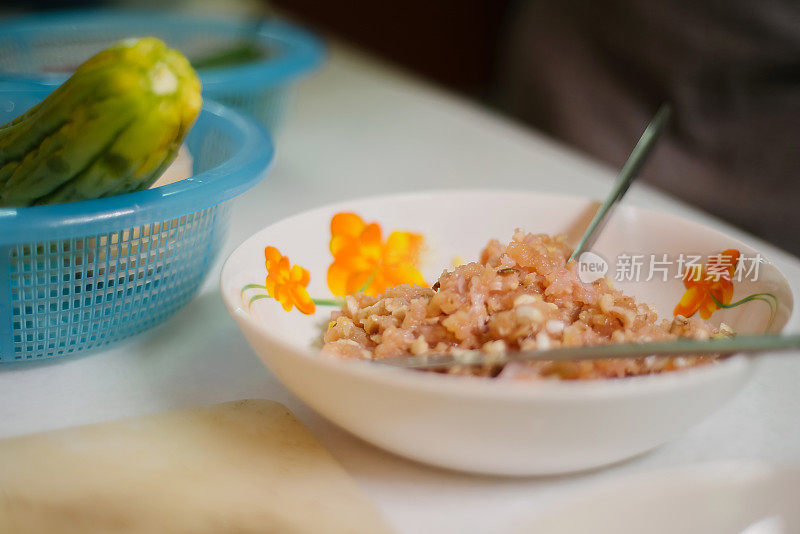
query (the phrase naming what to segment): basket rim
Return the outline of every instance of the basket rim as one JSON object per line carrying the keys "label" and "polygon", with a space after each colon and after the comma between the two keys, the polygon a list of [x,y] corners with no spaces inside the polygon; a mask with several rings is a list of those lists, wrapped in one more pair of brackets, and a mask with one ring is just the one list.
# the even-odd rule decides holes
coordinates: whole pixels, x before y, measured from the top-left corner
{"label": "basket rim", "polygon": [[[235,152],[221,164],[185,179],[156,188],[104,198],[49,205],[12,208],[0,208],[0,245],[12,244],[54,238],[68,238],[108,232],[111,226],[119,230],[172,219],[208,208],[229,200],[253,187],[265,177],[273,168],[275,151],[273,142],[267,130],[253,120],[230,108],[211,100],[205,100],[198,121],[220,119],[231,127]],[[17,94],[31,97],[31,92],[0,89],[0,96]]]}
{"label": "basket rim", "polygon": [[[38,32],[49,32],[56,28],[70,26],[85,33],[94,28],[106,28],[140,21],[155,28],[163,24],[165,28],[181,28],[206,33],[249,33],[264,45],[278,50],[278,54],[261,60],[235,66],[209,69],[198,72],[205,92],[253,90],[284,83],[309,73],[321,64],[325,55],[325,45],[311,33],[295,25],[274,19],[247,20],[239,18],[213,17],[138,9],[76,9],[55,11],[39,14],[10,17],[0,22],[0,34],[11,37]],[[0,81],[37,86],[58,86],[70,76],[66,73],[35,72],[31,73],[0,70]]]}

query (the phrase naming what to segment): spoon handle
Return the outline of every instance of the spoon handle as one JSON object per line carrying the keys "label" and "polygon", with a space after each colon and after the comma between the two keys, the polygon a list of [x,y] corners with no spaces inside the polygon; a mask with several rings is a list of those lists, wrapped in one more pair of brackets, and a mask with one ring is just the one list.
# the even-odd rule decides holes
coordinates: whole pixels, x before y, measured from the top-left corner
{"label": "spoon handle", "polygon": [[613,344],[560,348],[541,350],[508,352],[504,354],[491,356],[477,351],[472,351],[456,354],[439,354],[424,356],[406,356],[377,359],[371,361],[397,367],[417,369],[441,369],[457,366],[481,365],[486,363],[503,364],[513,361],[568,361],[616,358],[642,358],[653,355],[660,356],[749,353],[749,354],[800,350],[800,334],[784,336],[769,335],[747,336],[707,340],[703,341],[687,339],[660,342]]}
{"label": "spoon handle", "polygon": [[569,261],[577,260],[581,254],[592,246],[610,214],[613,207],[627,192],[632,182],[638,175],[659,136],[669,121],[672,113],[670,104],[663,103],[654,117],[648,125],[620,171],[613,188],[594,216],[578,244],[570,257]]}

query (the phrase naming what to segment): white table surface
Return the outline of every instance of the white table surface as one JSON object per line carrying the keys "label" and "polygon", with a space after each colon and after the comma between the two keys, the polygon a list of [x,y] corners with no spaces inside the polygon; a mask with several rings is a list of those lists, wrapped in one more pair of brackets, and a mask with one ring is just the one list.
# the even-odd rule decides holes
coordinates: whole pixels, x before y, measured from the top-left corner
{"label": "white table surface", "polygon": [[[441,188],[493,187],[575,193],[600,198],[606,193],[614,172],[523,127],[336,45],[324,70],[301,86],[292,118],[278,141],[279,159],[272,175],[238,201],[223,253],[197,298],[164,325],[105,352],[49,363],[0,366],[0,437],[245,398],[269,398],[284,403],[338,459],[379,506],[399,532],[498,532],[582,485],[624,473],[717,460],[760,459],[784,463],[800,463],[800,358],[783,356],[765,359],[746,388],[719,412],[652,453],[611,468],[569,477],[510,479],[479,477],[442,471],[407,461],[365,444],[321,418],[286,390],[256,358],[223,307],[216,284],[222,259],[249,235],[278,219],[318,205],[357,196]],[[800,287],[800,261],[642,185],[635,185],[625,202],[695,217],[750,242],[778,264],[795,288]],[[799,331],[797,312],[792,317],[788,330]]]}

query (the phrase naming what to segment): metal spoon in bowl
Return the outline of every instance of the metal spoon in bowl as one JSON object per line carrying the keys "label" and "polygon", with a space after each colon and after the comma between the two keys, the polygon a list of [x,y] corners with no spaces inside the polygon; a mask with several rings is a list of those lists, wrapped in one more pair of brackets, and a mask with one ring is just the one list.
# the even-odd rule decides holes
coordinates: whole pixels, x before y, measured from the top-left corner
{"label": "metal spoon in bowl", "polygon": [[[690,354],[695,355],[706,354],[759,353],[800,349],[800,335],[778,336],[766,335],[716,339],[704,341],[685,339],[665,342],[617,344],[510,352],[498,355],[490,355],[477,351],[467,351],[462,353],[395,357],[372,361],[397,367],[417,369],[442,369],[450,367],[489,364],[501,365],[513,361],[547,361],[588,360],[612,358],[642,358],[652,355],[665,356]],[[672,116],[669,104],[663,104],[645,130],[620,172],[611,192],[597,211],[569,260],[575,260],[594,243],[615,205],[620,201],[643,166],[657,139]]]}
{"label": "metal spoon in bowl", "polygon": [[800,334],[784,336],[768,335],[742,336],[704,340],[680,339],[672,341],[640,343],[610,344],[525,351],[511,351],[496,355],[490,355],[477,351],[466,351],[453,354],[443,354],[391,357],[371,361],[396,367],[416,369],[444,369],[456,366],[493,365],[503,365],[510,362],[527,361],[568,361],[618,358],[633,359],[651,356],[700,355],[721,355],[739,353],[751,354],[800,350]]}
{"label": "metal spoon in bowl", "polygon": [[577,260],[581,254],[593,245],[611,213],[613,208],[622,198],[628,190],[632,182],[638,175],[657,140],[668,123],[672,113],[670,105],[664,102],[659,109],[654,117],[648,125],[620,171],[612,189],[594,216],[568,261]]}

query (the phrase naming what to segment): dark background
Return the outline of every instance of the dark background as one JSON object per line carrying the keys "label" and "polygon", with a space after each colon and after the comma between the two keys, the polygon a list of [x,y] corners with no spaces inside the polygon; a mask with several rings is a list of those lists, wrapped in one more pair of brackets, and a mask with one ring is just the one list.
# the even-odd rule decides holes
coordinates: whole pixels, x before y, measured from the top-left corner
{"label": "dark background", "polygon": [[346,38],[350,42],[414,71],[425,77],[470,96],[487,100],[490,96],[493,82],[497,75],[500,46],[511,2],[507,0],[413,0],[405,2],[367,2],[348,0],[326,2],[313,0],[277,0],[271,4],[306,22]]}

